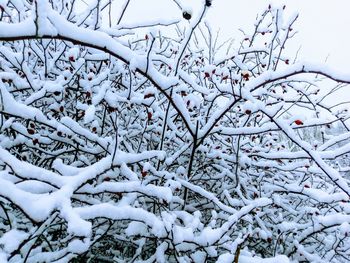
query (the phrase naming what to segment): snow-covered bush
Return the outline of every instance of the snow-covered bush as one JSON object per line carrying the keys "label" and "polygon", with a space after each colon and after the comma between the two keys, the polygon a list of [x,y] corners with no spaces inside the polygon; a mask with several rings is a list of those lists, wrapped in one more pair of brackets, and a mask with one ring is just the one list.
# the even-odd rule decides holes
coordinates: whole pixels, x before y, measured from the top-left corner
{"label": "snow-covered bush", "polygon": [[[111,15],[114,2],[109,0],[88,1],[89,5],[73,0],[0,0],[0,261],[19,262],[209,262],[265,262],[260,258],[274,258],[277,262],[300,261],[329,262],[344,262],[349,259],[350,205],[349,165],[350,135],[346,103],[327,99],[350,83],[350,75],[335,72],[328,68],[297,61],[284,53],[287,41],[296,33],[293,29],[297,16],[282,20],[285,7],[268,7],[256,20],[251,33],[245,33],[236,46],[229,42],[219,44],[208,24],[201,23],[213,1],[203,1],[201,9],[191,10],[183,7],[180,1],[174,1],[179,12],[177,18],[150,24],[139,22],[134,25],[124,25],[122,20],[130,1],[120,6],[118,18]],[[325,86],[324,77],[333,81]]]}

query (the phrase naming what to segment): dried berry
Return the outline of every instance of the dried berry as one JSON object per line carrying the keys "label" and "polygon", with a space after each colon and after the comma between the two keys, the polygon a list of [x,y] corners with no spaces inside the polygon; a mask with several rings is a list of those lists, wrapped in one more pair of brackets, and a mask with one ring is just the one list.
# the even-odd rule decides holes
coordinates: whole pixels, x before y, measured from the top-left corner
{"label": "dried berry", "polygon": [[184,11],[183,14],[183,18],[187,19],[185,20],[190,20],[192,16],[191,14],[186,11]]}

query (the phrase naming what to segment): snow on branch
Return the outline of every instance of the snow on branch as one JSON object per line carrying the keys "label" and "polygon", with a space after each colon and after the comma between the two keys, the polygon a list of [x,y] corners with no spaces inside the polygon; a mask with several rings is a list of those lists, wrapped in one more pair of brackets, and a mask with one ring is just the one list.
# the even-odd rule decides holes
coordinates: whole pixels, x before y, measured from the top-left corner
{"label": "snow on branch", "polygon": [[201,1],[198,8],[187,7],[184,1],[170,1],[173,7],[182,11],[176,16],[148,21],[125,22],[134,1],[90,1],[86,3],[72,0],[0,1],[0,262],[69,262],[73,260],[107,262],[283,262],[296,261],[341,262],[350,256],[347,246],[349,240],[350,184],[349,102],[344,94],[350,81],[350,75],[327,67],[292,59],[285,53],[286,44],[294,36],[298,15],[283,20],[286,6],[268,6],[257,18],[250,33],[244,32],[238,45],[215,37],[209,23],[204,22],[206,14],[215,6],[215,1]]}

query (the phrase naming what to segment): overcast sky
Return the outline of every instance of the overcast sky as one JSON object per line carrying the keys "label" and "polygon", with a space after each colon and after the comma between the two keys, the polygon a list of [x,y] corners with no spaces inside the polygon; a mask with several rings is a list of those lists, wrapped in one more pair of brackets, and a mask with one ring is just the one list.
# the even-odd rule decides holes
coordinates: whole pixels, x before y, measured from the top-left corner
{"label": "overcast sky", "polygon": [[[350,12],[350,0],[297,0],[281,1],[271,1],[272,2],[286,3],[288,13],[297,12],[300,14],[299,19],[295,27],[299,32],[292,44],[294,49],[300,46],[302,47],[300,55],[306,59],[322,63],[329,54],[328,63],[333,66],[340,67],[348,66],[350,71]],[[227,34],[234,34],[238,27],[244,27],[252,25],[250,21],[254,21],[255,15],[266,7],[270,1],[254,0],[234,1],[236,0],[216,0],[212,11],[208,14],[208,18],[216,27],[220,27]]]}
{"label": "overcast sky", "polygon": [[[299,20],[295,27],[299,33],[294,40],[287,48],[292,54],[301,46],[300,58],[307,59],[308,61],[324,63],[325,59],[328,57],[327,63],[332,66],[344,70],[344,67],[350,67],[350,0],[277,0],[273,1],[257,0],[213,0],[213,4],[206,16],[206,20],[210,22],[214,28],[219,29],[222,37],[230,37],[241,36],[238,30],[240,28],[248,30],[252,28],[256,15],[261,12],[271,3],[286,4],[287,15],[296,12],[300,14]],[[136,19],[145,20],[165,19],[169,17],[180,16],[180,12],[172,2],[172,0],[132,0],[129,12],[126,15],[125,20],[132,20]],[[196,6],[203,0],[181,0],[193,6],[195,12]]]}

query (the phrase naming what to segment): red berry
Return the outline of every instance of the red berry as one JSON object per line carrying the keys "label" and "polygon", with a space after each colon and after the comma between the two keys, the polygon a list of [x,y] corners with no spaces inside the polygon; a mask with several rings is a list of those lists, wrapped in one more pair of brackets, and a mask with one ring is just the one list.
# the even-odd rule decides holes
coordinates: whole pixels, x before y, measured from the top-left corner
{"label": "red berry", "polygon": [[297,125],[303,125],[303,122],[300,120],[298,119],[293,122]]}
{"label": "red berry", "polygon": [[150,93],[149,94],[145,94],[144,96],[144,100],[145,99],[149,98],[154,97],[154,94]]}
{"label": "red berry", "polygon": [[109,106],[108,108],[108,112],[112,112],[116,111],[116,108]]}
{"label": "red berry", "polygon": [[249,77],[249,73],[246,73],[241,76],[245,79],[244,80],[248,81],[250,76]]}

